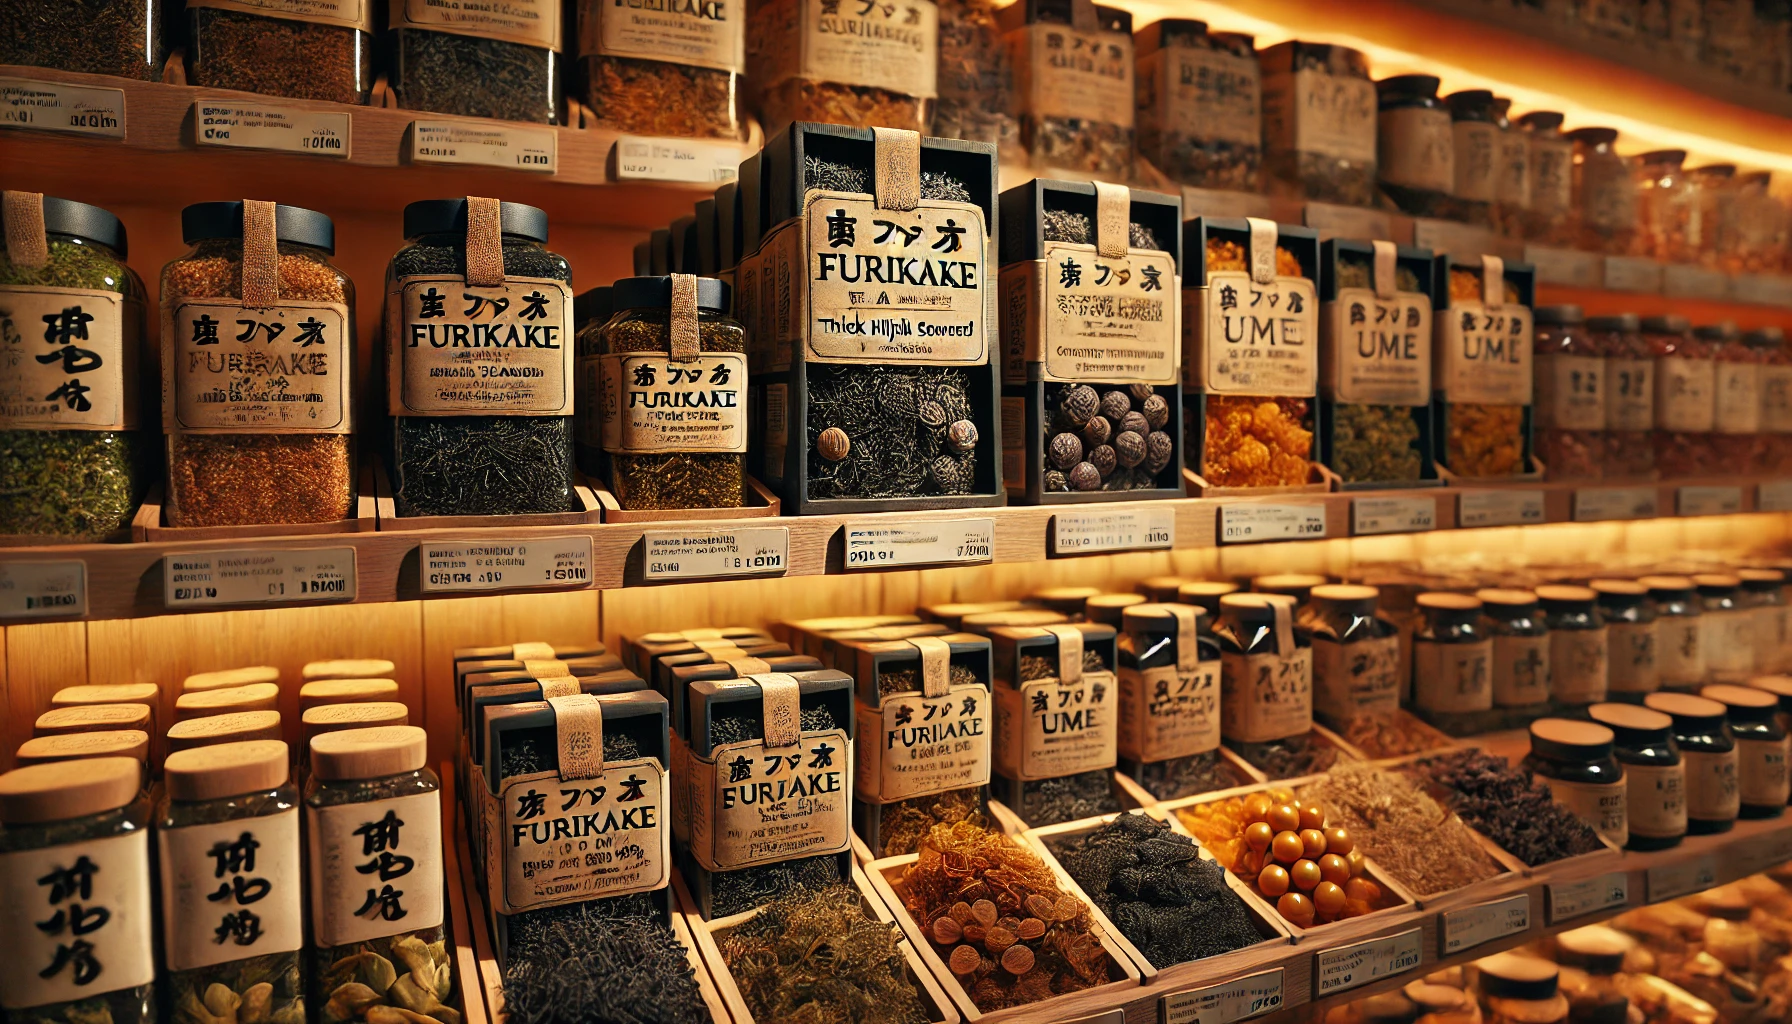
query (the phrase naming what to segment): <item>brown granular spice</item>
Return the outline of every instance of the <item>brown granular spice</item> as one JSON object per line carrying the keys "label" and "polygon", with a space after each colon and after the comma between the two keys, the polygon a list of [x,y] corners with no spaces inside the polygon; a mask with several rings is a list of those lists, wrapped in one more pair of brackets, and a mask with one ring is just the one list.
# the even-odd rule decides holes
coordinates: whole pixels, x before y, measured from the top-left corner
{"label": "brown granular spice", "polygon": [[[1523,470],[1523,406],[1451,402],[1447,407],[1446,463],[1451,472],[1464,477],[1504,476]],[[1449,276],[1451,301],[1479,301],[1482,296],[1482,281],[1479,271],[1451,267]],[[1519,302],[1518,290],[1509,280],[1504,283],[1505,302]]]}
{"label": "brown granular spice", "polygon": [[1481,845],[1469,827],[1420,788],[1413,780],[1357,761],[1340,764],[1298,794],[1308,805],[1316,801],[1328,810],[1328,822],[1348,828],[1359,848],[1376,861],[1376,865],[1420,896],[1430,896],[1499,875],[1502,867]]}
{"label": "brown granular spice", "polygon": [[353,28],[270,17],[216,8],[190,9],[192,53],[188,66],[192,84],[204,87],[234,89],[268,95],[356,104],[364,102],[372,82],[372,37]]}
{"label": "brown granular spice", "polygon": [[584,60],[587,104],[598,127],[634,134],[674,137],[740,138],[741,126],[737,105],[739,77],[732,71],[683,65],[671,62],[591,55]]}

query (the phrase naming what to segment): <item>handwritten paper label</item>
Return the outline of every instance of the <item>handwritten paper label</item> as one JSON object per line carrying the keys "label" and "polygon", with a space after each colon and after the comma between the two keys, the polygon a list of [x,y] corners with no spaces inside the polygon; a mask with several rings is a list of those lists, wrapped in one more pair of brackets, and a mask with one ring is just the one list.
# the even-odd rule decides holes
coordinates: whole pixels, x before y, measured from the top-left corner
{"label": "handwritten paper label", "polygon": [[1327,523],[1324,505],[1316,505],[1252,504],[1221,505],[1219,516],[1219,539],[1222,544],[1291,539],[1321,539],[1327,536]]}
{"label": "handwritten paper label", "polygon": [[169,554],[162,559],[164,607],[173,610],[218,606],[353,601],[356,595],[356,551],[352,547],[292,549],[250,549]]}
{"label": "handwritten paper label", "polygon": [[847,570],[892,568],[921,565],[986,562],[992,560],[994,519],[977,519],[921,521],[913,524],[849,523],[845,529],[845,566]]}
{"label": "handwritten paper label", "polygon": [[1315,996],[1321,997],[1361,986],[1379,978],[1400,974],[1417,968],[1422,960],[1422,929],[1415,928],[1395,935],[1366,941],[1318,953],[1315,969]]}
{"label": "handwritten paper label", "polygon": [[1732,514],[1742,511],[1742,490],[1740,486],[1684,486],[1677,489],[1677,513],[1682,517]]}
{"label": "handwritten paper label", "polygon": [[853,772],[851,743],[844,729],[805,733],[797,744],[784,748],[769,748],[759,739],[716,746],[707,759],[692,752],[687,759],[693,784],[690,806],[690,846],[693,857],[708,870],[733,870],[754,865],[841,852],[849,848],[851,829],[850,791]]}
{"label": "handwritten paper label", "polygon": [[1432,312],[1429,298],[1421,293],[1401,291],[1383,299],[1368,288],[1342,288],[1334,301],[1327,303],[1321,321],[1327,340],[1321,351],[1321,386],[1340,402],[1416,406],[1429,404],[1432,384]]}
{"label": "handwritten paper label", "polygon": [[650,581],[781,574],[787,569],[790,530],[786,527],[754,527],[706,528],[694,524],[690,529],[647,530],[643,535],[644,549],[643,577]]}
{"label": "handwritten paper label", "polygon": [[194,138],[197,145],[279,151],[347,159],[351,154],[351,115],[345,112],[323,112],[267,105],[239,106],[220,101],[198,100],[193,105]]}
{"label": "handwritten paper label", "polygon": [[1647,901],[1654,903],[1710,888],[1716,884],[1717,872],[1715,860],[1707,855],[1688,861],[1661,865],[1649,868],[1646,873]]}
{"label": "handwritten paper label", "polygon": [[1536,491],[1493,490],[1473,489],[1462,492],[1458,498],[1457,523],[1459,528],[1493,527],[1542,523],[1545,519],[1545,507],[1543,493]]}
{"label": "handwritten paper label", "polygon": [[640,758],[617,762],[605,761],[600,776],[563,782],[556,770],[505,779],[503,792],[488,804],[488,843],[497,847],[487,865],[488,889],[505,913],[653,890],[666,884],[671,862],[671,833],[664,825],[670,777],[655,758]]}
{"label": "handwritten paper label", "polygon": [[1013,264],[1000,275],[999,287],[1001,307],[1015,314],[1002,320],[1005,380],[1024,383],[1027,363],[1040,363],[1044,381],[1091,381],[1172,384],[1178,382],[1177,360],[1181,343],[1180,308],[1181,289],[1174,261],[1163,251],[1132,248],[1119,258],[1101,257],[1094,245],[1048,241],[1043,259]]}
{"label": "handwritten paper label", "polygon": [[1491,308],[1481,301],[1457,301],[1436,320],[1441,346],[1434,368],[1437,385],[1453,402],[1526,405],[1533,400],[1532,350],[1532,314],[1529,308],[1514,302]]}
{"label": "handwritten paper label", "polygon": [[1284,968],[1275,969],[1250,975],[1219,985],[1166,995],[1160,998],[1162,1024],[1228,1024],[1275,1011],[1284,1005]]}
{"label": "handwritten paper label", "polygon": [[1658,490],[1652,487],[1628,488],[1584,488],[1573,491],[1573,521],[1586,522],[1651,518],[1658,515]]}
{"label": "handwritten paper label", "polygon": [[0,77],[0,126],[45,131],[67,132],[122,140],[125,136],[125,96],[121,89],[91,87],[10,77]]}
{"label": "handwritten paper label", "polygon": [[412,163],[465,165],[504,168],[551,174],[557,170],[557,134],[553,129],[520,127],[493,123],[419,119],[411,122],[410,157]]}
{"label": "handwritten paper label", "polygon": [[425,593],[475,592],[495,590],[581,587],[591,584],[592,541],[589,535],[533,539],[525,543],[507,541],[426,543],[418,547],[420,589]]}
{"label": "handwritten paper label", "polygon": [[34,619],[44,617],[81,616],[87,613],[85,562],[80,560],[0,563],[0,619]]}
{"label": "handwritten paper label", "polygon": [[1111,551],[1169,549],[1174,543],[1174,511],[1166,506],[1122,511],[1111,508],[1072,512],[1058,512],[1053,515],[1053,555],[1086,554]]}
{"label": "handwritten paper label", "polygon": [[1600,876],[1570,883],[1551,884],[1546,887],[1549,923],[1553,925],[1593,913],[1623,907],[1628,903],[1628,874],[1624,872],[1612,872]]}
{"label": "handwritten paper label", "polygon": [[1367,498],[1355,498],[1352,503],[1353,533],[1360,536],[1412,532],[1421,532],[1433,530],[1436,524],[1436,499],[1432,497],[1395,497]]}
{"label": "handwritten paper label", "polygon": [[1442,955],[1447,956],[1470,949],[1496,939],[1526,931],[1531,923],[1529,894],[1519,894],[1510,897],[1442,914],[1440,924]]}
{"label": "handwritten paper label", "polygon": [[667,138],[628,136],[618,138],[614,149],[613,180],[639,180],[715,184],[735,180],[742,154],[739,146],[729,143]]}

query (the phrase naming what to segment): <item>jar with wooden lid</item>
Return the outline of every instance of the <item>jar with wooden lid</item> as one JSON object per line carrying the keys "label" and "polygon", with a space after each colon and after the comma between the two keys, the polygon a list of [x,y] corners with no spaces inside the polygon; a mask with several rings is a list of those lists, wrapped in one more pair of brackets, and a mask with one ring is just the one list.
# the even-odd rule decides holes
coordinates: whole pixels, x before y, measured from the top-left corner
{"label": "jar with wooden lid", "polygon": [[1617,129],[1589,126],[1566,133],[1573,144],[1573,194],[1579,229],[1578,247],[1589,251],[1618,256],[1635,255],[1638,249],[1638,208],[1637,195],[1628,161],[1616,152]]}
{"label": "jar with wooden lid", "polygon": [[1660,675],[1657,659],[1659,640],[1656,624],[1657,614],[1649,598],[1649,587],[1639,582],[1628,580],[1594,580],[1589,585],[1597,594],[1597,605],[1607,627],[1608,673],[1607,692],[1610,700],[1639,703],[1644,695],[1660,688]]}
{"label": "jar with wooden lid", "polygon": [[1149,576],[1135,583],[1134,589],[1149,601],[1157,603],[1173,603],[1179,600],[1178,593],[1181,586],[1194,581],[1190,577],[1175,575]]}
{"label": "jar with wooden lid", "polygon": [[1671,716],[1673,723],[1673,737],[1685,767],[1689,834],[1699,835],[1731,831],[1740,812],[1739,757],[1734,737],[1727,723],[1727,708],[1719,702],[1692,694],[1659,692],[1645,698],[1645,707]]}
{"label": "jar with wooden lid", "polygon": [[168,747],[171,752],[224,743],[280,739],[282,735],[281,715],[273,709],[230,713],[199,717],[177,722],[169,727],[167,734]]}
{"label": "jar with wooden lid", "polygon": [[1440,80],[1433,75],[1407,74],[1377,80],[1377,170],[1380,189],[1403,212],[1413,216],[1438,217],[1445,216],[1455,176],[1451,110],[1436,96]]}
{"label": "jar with wooden lid", "polygon": [[0,1008],[9,1024],[153,1024],[157,1019],[149,839],[150,802],[143,792],[141,763],[130,757],[110,757],[26,766],[0,776],[0,944],[11,966],[0,974]]}
{"label": "jar with wooden lid", "polygon": [[1589,587],[1565,585],[1537,586],[1536,591],[1550,631],[1551,654],[1550,663],[1552,704],[1559,710],[1576,710],[1605,700],[1608,692],[1609,653],[1607,624],[1597,607],[1597,593]]}
{"label": "jar with wooden lid", "polygon": [[1598,480],[1604,475],[1607,445],[1607,387],[1605,353],[1596,336],[1587,330],[1584,313],[1578,305],[1537,306],[1534,310],[1534,419],[1537,449],[1553,480]]}
{"label": "jar with wooden lid", "polygon": [[1565,931],[1555,936],[1555,958],[1561,967],[1573,969],[1575,973],[1561,980],[1561,987],[1570,1001],[1570,1024],[1623,1024],[1630,1019],[1627,991],[1629,980],[1623,973],[1626,955],[1636,945],[1634,940],[1607,925],[1594,925]]}
{"label": "jar with wooden lid", "polygon": [[1644,153],[1635,158],[1635,179],[1639,236],[1638,254],[1664,263],[1695,264],[1699,261],[1701,226],[1698,190],[1682,167],[1687,153],[1683,150],[1659,150]]}
{"label": "jar with wooden lid", "polygon": [[1491,105],[1492,117],[1497,130],[1494,178],[1495,186],[1494,223],[1502,235],[1512,238],[1525,238],[1525,221],[1531,202],[1531,147],[1527,131],[1510,116],[1511,98],[1494,96]]}
{"label": "jar with wooden lid", "polygon": [[279,685],[281,674],[279,668],[274,666],[249,666],[237,668],[194,673],[184,678],[181,685],[181,693],[186,693],[264,683]]}
{"label": "jar with wooden lid", "polygon": [[317,705],[306,710],[301,715],[301,748],[298,753],[302,760],[308,755],[310,740],[317,735],[349,729],[373,728],[408,725],[409,711],[405,704],[391,701],[374,701],[362,703]]}
{"label": "jar with wooden lid", "polygon": [[1241,590],[1238,584],[1226,581],[1190,581],[1179,586],[1176,593],[1176,602],[1201,608],[1207,612],[1207,622],[1217,622],[1220,614],[1220,602],[1227,595],[1237,593]]}
{"label": "jar with wooden lid", "polygon": [[1252,592],[1282,595],[1294,599],[1297,619],[1301,616],[1309,606],[1312,589],[1332,582],[1329,576],[1312,573],[1276,573],[1252,577],[1250,588]]}
{"label": "jar with wooden lid", "polygon": [[130,729],[153,731],[155,719],[152,706],[144,704],[107,704],[74,707],[54,708],[39,715],[34,724],[34,735],[43,736]]}
{"label": "jar with wooden lid", "polygon": [[332,679],[305,683],[298,693],[298,705],[301,715],[309,709],[323,705],[398,701],[400,692],[398,683],[391,679]]}
{"label": "jar with wooden lid", "polygon": [[1588,707],[1589,718],[1613,732],[1613,754],[1624,773],[1627,807],[1628,849],[1643,851],[1664,849],[1677,845],[1687,832],[1686,787],[1685,767],[1672,741],[1672,719],[1666,714],[1635,704],[1603,703]]}
{"label": "jar with wooden lid", "polygon": [[1083,615],[1086,620],[1113,626],[1118,630],[1122,627],[1125,609],[1148,602],[1149,598],[1145,594],[1101,593],[1088,597],[1085,602]]}
{"label": "jar with wooden lid", "polygon": [[1565,806],[1619,848],[1628,843],[1628,800],[1626,771],[1614,756],[1614,732],[1599,723],[1558,718],[1542,718],[1529,726],[1530,751],[1521,766],[1543,780],[1555,800]]}
{"label": "jar with wooden lid", "polygon": [[1293,39],[1259,51],[1263,101],[1264,189],[1275,196],[1366,207],[1375,203],[1377,172],[1377,95],[1366,54],[1349,47]]}
{"label": "jar with wooden lid", "polygon": [[154,705],[160,701],[160,687],[153,683],[118,683],[69,686],[56,691],[50,699],[50,708],[76,707],[109,704],[132,703]]}
{"label": "jar with wooden lid", "polygon": [[164,765],[165,790],[156,808],[165,991],[175,1008],[235,1006],[273,1024],[298,1024],[305,1019],[305,998],[300,961],[303,945],[298,792],[288,774],[288,745],[275,739],[217,745],[171,753]]}
{"label": "jar with wooden lid", "polygon": [[1192,19],[1168,18],[1149,24],[1135,34],[1138,152],[1158,169],[1183,186],[1256,192],[1262,153],[1261,74],[1251,35],[1210,31],[1206,23]]}
{"label": "jar with wooden lid", "polygon": [[1485,1015],[1486,1024],[1565,1024],[1569,1013],[1569,1002],[1558,990],[1558,967],[1549,961],[1510,953],[1501,953],[1472,962],[1471,966],[1478,1001]]}
{"label": "jar with wooden lid", "polygon": [[1117,641],[1119,707],[1117,743],[1119,766],[1159,799],[1175,799],[1243,784],[1243,780],[1220,755],[1220,655],[1203,610],[1180,604],[1137,603],[1125,609]]}
{"label": "jar with wooden lid", "polygon": [[313,661],[305,664],[301,670],[301,679],[305,682],[345,679],[391,678],[398,667],[390,659],[368,658],[352,658]]}
{"label": "jar with wooden lid", "polygon": [[1402,988],[1401,993],[1413,1006],[1416,1012],[1412,1024],[1482,1024],[1483,1018],[1479,1007],[1468,993],[1455,985],[1421,981],[1409,983]]}
{"label": "jar with wooden lid", "polygon": [[1771,674],[1787,669],[1788,646],[1792,639],[1787,634],[1787,618],[1789,607],[1785,592],[1787,581],[1786,573],[1778,569],[1764,568],[1742,568],[1735,573],[1742,583],[1738,601],[1741,606],[1753,611],[1755,647],[1754,673]]}
{"label": "jar with wooden lid", "polygon": [[280,689],[273,683],[256,683],[240,686],[180,694],[175,703],[175,722],[180,722],[207,716],[240,712],[277,710]]}
{"label": "jar with wooden lid", "polygon": [[1560,131],[1565,115],[1554,111],[1532,111],[1520,117],[1517,122],[1527,139],[1529,193],[1527,206],[1522,217],[1522,238],[1538,244],[1567,247],[1577,244],[1578,221],[1574,199],[1574,140]]}
{"label": "jar with wooden lid", "polygon": [[1761,391],[1763,352],[1744,343],[1742,334],[1733,321],[1695,327],[1694,335],[1710,347],[1714,365],[1714,410],[1711,443],[1714,461],[1703,468],[1704,473],[1744,474],[1751,471],[1758,459],[1763,401]]}
{"label": "jar with wooden lid", "polygon": [[1703,609],[1696,585],[1690,577],[1667,575],[1642,576],[1638,582],[1649,588],[1649,598],[1656,612],[1657,650],[1657,667],[1661,689],[1691,692],[1704,684],[1706,672]]}
{"label": "jar with wooden lid", "polygon": [[107,731],[63,734],[35,737],[20,744],[15,755],[15,763],[21,767],[35,764],[109,757],[130,757],[142,763],[145,779],[149,778],[150,756],[150,733],[140,730],[113,730]]}
{"label": "jar with wooden lid", "polygon": [[1720,703],[1726,708],[1729,726],[1736,743],[1738,764],[1739,816],[1745,818],[1770,818],[1782,815],[1792,794],[1788,774],[1788,732],[1778,718],[1778,700],[1774,695],[1753,687],[1730,684],[1705,686],[1700,692],[1702,697]]}
{"label": "jar with wooden lid", "polygon": [[1314,712],[1323,721],[1334,728],[1345,729],[1353,722],[1393,716],[1398,712],[1401,687],[1399,627],[1377,614],[1379,592],[1375,587],[1352,584],[1323,584],[1312,587],[1309,597],[1309,612],[1299,624],[1308,633],[1313,652]]}
{"label": "jar with wooden lid", "polygon": [[1080,621],[1084,619],[1087,601],[1101,593],[1100,587],[1066,586],[1048,588],[1033,592],[1023,599],[1023,604],[1040,607],[1061,614],[1069,621]]}
{"label": "jar with wooden lid", "polygon": [[1757,620],[1753,611],[1743,604],[1740,576],[1729,573],[1705,573],[1690,577],[1696,586],[1703,613],[1703,643],[1707,681],[1715,683],[1743,683],[1755,672],[1757,642],[1756,631]]}
{"label": "jar with wooden lid", "polygon": [[1510,727],[1524,724],[1549,710],[1550,684],[1549,659],[1550,655],[1549,632],[1535,594],[1526,590],[1503,588],[1483,588],[1473,595],[1482,602],[1487,631],[1492,641],[1491,670],[1492,703],[1499,725]]}
{"label": "jar with wooden lid", "polygon": [[1483,602],[1471,595],[1443,592],[1419,594],[1415,602],[1421,617],[1413,636],[1412,689],[1414,708],[1420,716],[1448,734],[1463,735],[1484,731],[1492,706],[1492,642],[1483,615]]}
{"label": "jar with wooden lid", "polygon": [[1260,594],[1229,594],[1219,599],[1220,613],[1212,631],[1221,655],[1221,714],[1223,738],[1248,760],[1281,741],[1306,737],[1312,729],[1312,650],[1310,638],[1294,627],[1294,599],[1288,596]]}
{"label": "jar with wooden lid", "polygon": [[1656,466],[1664,477],[1683,477],[1709,473],[1715,459],[1709,437],[1715,418],[1715,385],[1716,369],[1710,344],[1694,336],[1690,321],[1678,314],[1644,317],[1639,324],[1654,360],[1655,411],[1654,440]]}
{"label": "jar with wooden lid", "polygon": [[1641,335],[1641,320],[1634,313],[1587,317],[1585,327],[1590,340],[1604,362],[1603,384],[1606,407],[1605,415],[1604,478],[1648,477],[1655,469],[1655,457],[1650,433],[1654,426],[1654,364],[1648,345]]}

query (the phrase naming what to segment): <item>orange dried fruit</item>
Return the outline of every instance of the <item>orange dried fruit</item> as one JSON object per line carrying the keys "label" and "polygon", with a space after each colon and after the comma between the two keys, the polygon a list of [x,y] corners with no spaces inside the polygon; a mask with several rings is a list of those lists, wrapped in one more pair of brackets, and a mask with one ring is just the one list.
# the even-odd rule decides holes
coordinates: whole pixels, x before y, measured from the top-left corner
{"label": "orange dried fruit", "polygon": [[1053,915],[1054,902],[1046,896],[1035,894],[1028,897],[1025,902],[1026,909],[1035,917],[1043,919],[1051,919]]}
{"label": "orange dried fruit", "polygon": [[969,903],[961,901],[952,905],[949,912],[950,916],[961,925],[971,922],[974,918],[972,909]]}
{"label": "orange dried fruit", "polygon": [[1030,917],[1021,921],[1016,931],[1017,936],[1022,940],[1030,940],[1042,937],[1047,929],[1045,922],[1035,917]]}
{"label": "orange dried fruit", "polygon": [[995,923],[1000,915],[999,910],[994,902],[986,899],[978,899],[971,907],[972,915],[975,921],[986,928]]}
{"label": "orange dried fruit", "polygon": [[950,945],[959,941],[963,933],[963,929],[957,921],[948,915],[940,918],[933,923],[932,934],[934,941],[944,946]]}

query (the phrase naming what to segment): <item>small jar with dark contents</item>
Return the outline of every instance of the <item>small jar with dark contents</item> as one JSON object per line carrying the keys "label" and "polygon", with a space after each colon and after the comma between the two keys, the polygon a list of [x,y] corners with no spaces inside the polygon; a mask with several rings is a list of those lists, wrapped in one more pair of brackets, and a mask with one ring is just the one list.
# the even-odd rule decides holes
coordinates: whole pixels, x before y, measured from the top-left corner
{"label": "small jar with dark contents", "polygon": [[1379,188],[1403,212],[1413,216],[1440,217],[1446,213],[1455,178],[1451,110],[1436,96],[1440,80],[1433,75],[1405,74],[1377,80],[1377,167]]}
{"label": "small jar with dark contents", "polygon": [[1475,596],[1482,601],[1487,630],[1492,640],[1492,697],[1498,729],[1521,726],[1550,710],[1550,656],[1549,631],[1534,593],[1524,589],[1488,588],[1476,591]]}
{"label": "small jar with dark contents", "polygon": [[1788,776],[1789,735],[1778,717],[1779,701],[1774,695],[1753,687],[1723,684],[1704,687],[1700,695],[1726,707],[1729,727],[1736,743],[1738,766],[1737,778],[1740,804],[1739,816],[1745,818],[1770,818],[1782,815],[1792,792]]}
{"label": "small jar with dark contents", "polygon": [[1779,672],[1787,667],[1785,657],[1788,639],[1785,633],[1787,602],[1784,592],[1787,575],[1779,569],[1745,568],[1736,573],[1741,582],[1739,604],[1753,612],[1755,647],[1754,672],[1765,674]]}
{"label": "small jar with dark contents", "polygon": [[1769,675],[1751,678],[1747,685],[1775,696],[1778,702],[1777,716],[1782,728],[1792,735],[1792,676],[1784,675]]}
{"label": "small jar with dark contents", "polygon": [[1727,723],[1727,708],[1719,702],[1692,694],[1659,692],[1644,699],[1647,708],[1667,714],[1673,721],[1673,739],[1681,754],[1685,769],[1689,834],[1709,834],[1731,831],[1740,812],[1739,755],[1734,737]]}
{"label": "small jar with dark contents", "polygon": [[1595,925],[1565,931],[1556,936],[1556,960],[1560,966],[1574,969],[1581,975],[1573,986],[1567,986],[1570,1006],[1570,1024],[1625,1024],[1630,1018],[1626,980],[1621,976],[1626,955],[1634,946],[1634,940],[1607,926]]}
{"label": "small jar with dark contents", "polygon": [[1496,100],[1490,90],[1470,89],[1452,93],[1444,98],[1452,119],[1453,179],[1447,214],[1453,219],[1476,225],[1494,226],[1494,201],[1499,197],[1504,114],[1496,112]]}
{"label": "small jar with dark contents", "polygon": [[1101,593],[1089,597],[1084,604],[1084,618],[1088,621],[1114,626],[1117,630],[1122,627],[1125,609],[1140,604],[1147,603],[1148,599],[1145,594],[1109,593]]}
{"label": "small jar with dark contents", "polygon": [[1552,796],[1616,846],[1623,847],[1628,841],[1626,777],[1624,769],[1614,755],[1614,731],[1600,723],[1556,718],[1542,718],[1530,724],[1530,751],[1522,766],[1544,780]]}
{"label": "small jar with dark contents", "polygon": [[1220,614],[1213,631],[1222,659],[1221,711],[1223,740],[1244,758],[1277,778],[1291,778],[1328,767],[1315,763],[1312,736],[1312,647],[1306,631],[1294,629],[1293,598],[1280,595],[1254,593],[1228,595],[1220,599]]}
{"label": "small jar with dark contents", "polygon": [[1607,404],[1604,352],[1587,328],[1581,307],[1574,305],[1537,306],[1533,312],[1535,326],[1533,350],[1534,390],[1533,420],[1536,431],[1536,448],[1554,480],[1598,480],[1604,475],[1605,464]]}
{"label": "small jar with dark contents", "polygon": [[1648,587],[1650,601],[1656,612],[1657,664],[1660,689],[1694,693],[1705,682],[1705,670],[1703,608],[1695,585],[1689,576],[1653,575],[1640,578],[1638,582]]}
{"label": "small jar with dark contents", "polygon": [[1716,683],[1742,683],[1755,673],[1756,647],[1756,619],[1753,611],[1743,604],[1740,577],[1729,573],[1707,573],[1692,576],[1703,611],[1703,633],[1706,681]]}
{"label": "small jar with dark contents", "polygon": [[1117,641],[1119,700],[1118,767],[1160,799],[1174,799],[1241,785],[1245,781],[1220,755],[1219,648],[1211,633],[1206,612],[1189,606],[1140,602],[1125,608]]}
{"label": "small jar with dark contents", "polygon": [[1606,403],[1604,461],[1604,478],[1613,479],[1648,477],[1655,469],[1655,456],[1650,434],[1654,424],[1654,366],[1647,343],[1641,335],[1640,319],[1634,314],[1587,317],[1585,327],[1604,360],[1603,384]]}
{"label": "small jar with dark contents", "polygon": [[1412,694],[1417,714],[1451,735],[1467,735],[1483,730],[1492,710],[1492,640],[1483,617],[1483,603],[1473,596],[1447,592],[1419,594],[1416,603],[1422,617],[1413,636],[1412,671]]}
{"label": "small jar with dark contents", "polygon": [[1644,696],[1660,688],[1660,675],[1657,663],[1658,636],[1656,626],[1657,613],[1649,599],[1649,588],[1638,581],[1611,579],[1591,581],[1590,586],[1597,594],[1597,606],[1607,625],[1608,639],[1608,695],[1611,700],[1640,703]]}
{"label": "small jar with dark contents", "polygon": [[1608,633],[1604,619],[1597,607],[1597,593],[1587,586],[1548,585],[1535,588],[1550,634],[1551,702],[1558,711],[1577,710],[1606,699],[1608,691]]}
{"label": "small jar with dark contents", "polygon": [[1305,615],[1310,603],[1310,594],[1314,588],[1329,583],[1329,577],[1320,574],[1304,573],[1279,573],[1252,577],[1250,588],[1253,592],[1284,595],[1294,599],[1297,618]]}
{"label": "small jar with dark contents", "polygon": [[1508,953],[1500,953],[1476,961],[1470,966],[1485,1024],[1562,1024],[1568,1019],[1569,1003],[1558,987],[1558,965],[1545,960]]}
{"label": "small jar with dark contents", "polygon": [[1308,614],[1300,623],[1314,650],[1313,688],[1315,714],[1334,728],[1347,729],[1349,724],[1363,719],[1394,716],[1398,711],[1400,691],[1399,628],[1376,614],[1379,592],[1375,587],[1352,584],[1325,584],[1312,588]]}
{"label": "small jar with dark contents", "polygon": [[1604,703],[1592,705],[1587,711],[1593,721],[1608,728],[1614,736],[1613,754],[1624,770],[1627,807],[1628,849],[1643,851],[1665,849],[1678,845],[1687,832],[1686,769],[1672,740],[1673,719],[1666,714],[1635,704]]}

